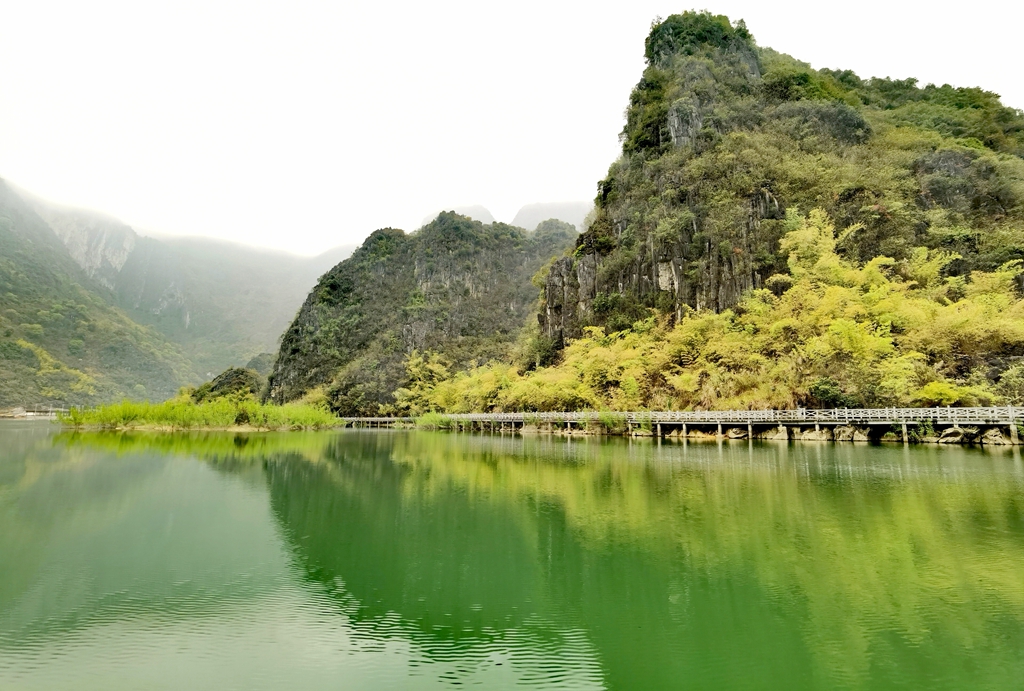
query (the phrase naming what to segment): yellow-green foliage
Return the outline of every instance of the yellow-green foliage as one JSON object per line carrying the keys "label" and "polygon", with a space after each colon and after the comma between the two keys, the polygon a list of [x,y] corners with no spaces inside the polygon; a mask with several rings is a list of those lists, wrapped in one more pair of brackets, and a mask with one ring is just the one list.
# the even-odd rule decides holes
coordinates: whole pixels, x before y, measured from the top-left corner
{"label": "yellow-green foliage", "polygon": [[416,418],[416,428],[433,430],[448,429],[452,428],[452,422],[450,418],[435,412],[428,412]]}
{"label": "yellow-green foliage", "polygon": [[16,345],[31,352],[36,358],[39,364],[36,375],[40,393],[48,399],[62,400],[64,390],[90,396],[96,394],[96,380],[87,374],[66,365],[55,358],[42,347],[20,339],[15,341]]}
{"label": "yellow-green foliage", "polygon": [[969,279],[942,276],[941,269],[957,255],[919,248],[902,262],[879,256],[861,266],[841,258],[836,249],[857,227],[837,236],[826,213],[816,209],[805,217],[791,214],[781,248],[788,254],[790,275],[768,282],[782,294],[766,289],[751,291],[733,311],[691,313],[674,326],[655,314],[625,330],[609,334],[595,326],[566,347],[559,364],[523,373],[514,365],[495,363],[441,378],[443,364],[422,354],[409,359],[411,382],[398,399],[410,409],[460,413],[477,410],[682,409],[790,408],[800,405],[833,406],[954,405],[992,404],[1001,400],[980,372],[987,356],[1024,348],[1024,302],[1015,295],[1014,282],[1022,267],[1014,261],[994,272],[973,272]]}
{"label": "yellow-green foliage", "polygon": [[0,180],[0,407],[40,404],[69,405],[93,404],[128,397],[136,399],[170,397],[182,385],[198,379],[179,348],[153,329],[136,323],[110,302],[112,297],[81,281],[81,272],[49,227]]}
{"label": "yellow-green foliage", "polygon": [[222,397],[196,404],[186,395],[160,403],[125,401],[83,410],[74,409],[60,418],[62,423],[76,427],[93,427],[114,428],[155,427],[179,430],[243,426],[266,430],[289,429],[320,429],[343,426],[343,422],[322,407],[305,404],[288,404],[284,405],[262,404],[250,397]]}

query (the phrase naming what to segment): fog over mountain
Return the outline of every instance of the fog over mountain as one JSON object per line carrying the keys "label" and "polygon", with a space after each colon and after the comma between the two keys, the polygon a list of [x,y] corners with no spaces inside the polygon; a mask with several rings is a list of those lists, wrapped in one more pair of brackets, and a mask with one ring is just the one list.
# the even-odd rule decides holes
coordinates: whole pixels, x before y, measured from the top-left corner
{"label": "fog over mountain", "polygon": [[[504,221],[511,225],[531,231],[535,230],[540,223],[546,220],[555,219],[575,226],[578,232],[582,231],[585,218],[595,205],[589,201],[532,203],[522,206],[510,221]],[[496,222],[495,216],[483,205],[457,206],[449,210],[485,224],[490,224]],[[442,210],[434,214],[424,218],[420,227],[427,225],[436,219]]]}
{"label": "fog over mountain", "polygon": [[529,230],[535,230],[538,224],[548,219],[554,218],[575,226],[578,231],[582,232],[585,218],[594,207],[593,202],[556,202],[527,204],[518,211],[510,224]]}
{"label": "fog over mountain", "polygon": [[[582,3],[523,2],[510,11],[453,0],[424,4],[390,0],[374,3],[299,3],[287,7],[233,0],[166,5],[156,22],[142,20],[153,7],[108,0],[82,4],[37,0],[5,3],[0,39],[4,105],[0,112],[0,174],[52,199],[104,210],[131,226],[165,233],[212,236],[310,255],[338,244],[359,244],[374,228],[418,228],[426,215],[452,204],[482,203],[498,221],[510,222],[520,205],[537,201],[594,199],[594,185],[617,155],[629,93],[644,66],[643,41],[654,18],[686,9],[690,5],[638,0],[601,13]],[[984,0],[971,6],[972,15],[999,18],[985,25],[986,39],[963,51],[964,25],[945,12],[922,12],[916,4],[866,0],[857,9],[796,0],[780,4],[737,0],[718,0],[712,9],[759,27],[758,40],[821,68],[842,66],[862,75],[980,87],[1003,95],[1006,105],[1024,107],[1016,34],[1024,16],[1024,4]]]}
{"label": "fog over mountain", "polygon": [[[4,182],[6,192],[0,213],[5,226],[8,259],[18,258],[5,266],[4,347],[1,366],[8,384],[0,394],[0,405],[90,403],[127,396],[165,398],[182,385],[198,383],[229,367],[244,365],[259,355],[277,351],[280,338],[318,278],[347,258],[355,247],[343,244],[312,258],[205,237],[180,236],[142,233],[113,215],[53,202]],[[534,232],[541,220],[556,219],[581,229],[590,202],[527,204],[515,216],[513,224]],[[456,206],[454,212],[488,225],[502,226],[484,205]],[[54,287],[50,292],[37,290],[39,282]]]}
{"label": "fog over mountain", "polygon": [[9,384],[0,391],[0,404],[81,403],[124,396],[164,398],[179,386],[208,378],[230,365],[243,365],[258,354],[276,350],[278,340],[320,275],[351,254],[353,247],[340,246],[312,258],[217,240],[195,237],[146,237],[112,216],[53,203],[1,182],[0,217],[5,263],[0,268],[2,319],[0,369]]}

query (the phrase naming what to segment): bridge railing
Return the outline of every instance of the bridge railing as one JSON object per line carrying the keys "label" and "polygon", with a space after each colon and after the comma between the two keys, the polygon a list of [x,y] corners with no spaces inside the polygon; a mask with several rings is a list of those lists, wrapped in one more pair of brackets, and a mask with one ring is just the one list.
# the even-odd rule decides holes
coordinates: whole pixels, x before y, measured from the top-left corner
{"label": "bridge railing", "polygon": [[[893,408],[860,409],[849,408],[833,409],[744,410],[704,411],[556,412],[472,413],[445,415],[451,420],[468,422],[555,423],[579,423],[598,420],[604,417],[613,417],[633,424],[680,423],[705,424],[815,424],[838,425],[873,424],[917,424],[927,421],[942,425],[1007,425],[1024,420],[1024,407],[971,407]],[[349,422],[387,423],[394,422],[414,422],[414,417],[371,417],[367,418],[342,418]]]}

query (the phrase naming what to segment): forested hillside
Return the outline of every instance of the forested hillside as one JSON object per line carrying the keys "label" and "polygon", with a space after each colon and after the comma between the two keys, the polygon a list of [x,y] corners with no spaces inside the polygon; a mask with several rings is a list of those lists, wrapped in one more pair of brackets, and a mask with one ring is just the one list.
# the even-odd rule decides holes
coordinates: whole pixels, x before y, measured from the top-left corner
{"label": "forested hillside", "polygon": [[959,254],[944,270],[945,275],[967,276],[972,270],[990,270],[1024,255],[1024,115],[1001,104],[997,95],[975,88],[921,87],[912,79],[862,79],[848,70],[820,70],[757,44],[743,23],[704,13],[676,14],[653,27],[644,47],[648,66],[630,97],[621,155],[598,186],[596,218],[579,239],[575,253],[555,264],[547,281],[544,320],[548,336],[559,341],[581,336],[586,325],[626,328],[653,307],[681,319],[687,308],[721,310],[736,305],[746,290],[761,288],[772,274],[786,273],[786,256],[779,246],[789,210],[823,209],[842,232],[838,252],[850,260],[865,261],[882,254],[903,261],[919,246]]}
{"label": "forested hillside", "polygon": [[543,222],[534,233],[500,223],[487,225],[454,213],[444,213],[411,235],[392,228],[375,231],[351,257],[326,274],[310,294],[291,327],[285,333],[271,381],[271,399],[281,402],[312,394],[325,396],[332,408],[345,414],[374,414],[395,401],[393,392],[405,382],[405,361],[413,351],[432,351],[459,368],[494,358],[508,359],[522,328],[535,314],[538,289],[530,281],[544,263],[563,252],[577,236],[574,227],[558,221]]}
{"label": "forested hillside", "polygon": [[410,381],[400,394],[401,409],[417,414],[428,411],[467,412],[483,410],[552,411],[577,410],[767,409],[803,407],[861,407],[1024,404],[1024,305],[1016,282],[1022,267],[1016,262],[991,272],[974,271],[968,279],[942,276],[953,255],[918,249],[902,262],[879,256],[861,265],[838,256],[835,229],[821,209],[802,217],[791,213],[780,247],[788,256],[787,273],[769,280],[770,289],[749,290],[731,310],[689,312],[680,320],[655,312],[627,328],[609,333],[601,327],[586,327],[584,336],[570,342],[552,365],[533,369],[530,362],[493,362],[465,373],[424,367],[422,356],[408,361]]}
{"label": "forested hillside", "polygon": [[[744,24],[704,12],[689,12],[655,23],[645,43],[647,67],[629,99],[620,157],[611,166],[580,235],[567,223],[548,219],[532,231],[445,212],[416,232],[378,229],[353,255],[323,275],[284,334],[267,389],[275,403],[305,398],[343,414],[469,410],[524,410],[1024,403],[1024,113],[1002,105],[997,95],[977,88],[919,85],[913,79],[861,78],[849,71],[818,69],[757,44]],[[23,363],[19,381],[59,370],[76,397],[107,364],[94,360],[110,348],[81,334],[100,318],[76,316],[89,301],[59,296],[87,285],[182,347],[204,377],[263,351],[295,311],[288,305],[316,265],[259,253],[237,254],[203,241],[152,241],[115,222],[37,206],[45,221],[8,192],[6,243],[34,263],[6,261],[6,286],[18,286],[18,271],[32,270],[41,277],[31,289],[8,287],[5,359]],[[150,390],[140,371],[160,382],[194,377],[180,353],[152,331],[130,324],[149,365],[133,354],[116,360],[129,371],[106,390]],[[85,368],[77,380],[64,365],[44,364],[77,354]],[[57,356],[37,352],[52,337]]]}
{"label": "forested hillside", "polygon": [[599,184],[595,212],[572,252],[554,262],[544,282],[541,334],[533,351],[557,353],[539,368],[535,359],[490,363],[465,372],[430,354],[410,358],[398,408],[408,412],[489,410],[666,409],[1009,404],[1024,404],[1024,301],[1020,300],[1024,242],[1024,115],[982,89],[917,85],[913,79],[862,79],[849,71],[819,70],[757,44],[743,23],[692,11],[654,24],[645,46],[648,66],[630,98],[620,157]]}
{"label": "forested hillside", "polygon": [[227,367],[243,365],[252,357],[276,348],[280,337],[318,277],[351,252],[343,247],[309,258],[198,238],[155,239],[138,235],[132,228],[109,216],[52,204],[0,181],[0,374],[0,408],[36,404],[62,405],[105,402],[123,398],[162,400],[174,395],[182,385],[199,383]]}
{"label": "forested hillside", "polygon": [[103,297],[104,288],[90,279],[68,254],[57,235],[7,184],[0,180],[0,407],[29,404],[85,404],[125,397],[164,399],[174,394],[179,386],[199,380],[181,350],[152,329],[138,325]]}
{"label": "forested hillside", "polygon": [[179,346],[201,376],[208,378],[228,367],[240,365],[258,353],[276,349],[278,340],[311,288],[322,274],[351,253],[351,247],[340,247],[316,257],[302,257],[215,240],[190,237],[152,238],[138,235],[133,229],[113,218],[89,211],[64,207],[21,193],[25,200],[56,233],[76,263],[92,278],[110,291],[113,303],[125,311],[135,322],[151,326]]}

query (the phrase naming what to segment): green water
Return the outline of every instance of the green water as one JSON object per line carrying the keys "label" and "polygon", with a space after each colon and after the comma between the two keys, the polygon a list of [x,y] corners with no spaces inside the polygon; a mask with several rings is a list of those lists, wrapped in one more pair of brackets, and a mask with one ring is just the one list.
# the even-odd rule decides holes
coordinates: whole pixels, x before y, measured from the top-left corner
{"label": "green water", "polygon": [[1024,689],[1024,470],[1019,451],[988,452],[961,448],[748,443],[696,444],[497,437],[418,432],[344,432],[235,435],[60,434],[44,423],[0,423],[0,689],[429,689],[433,688],[782,689]]}

